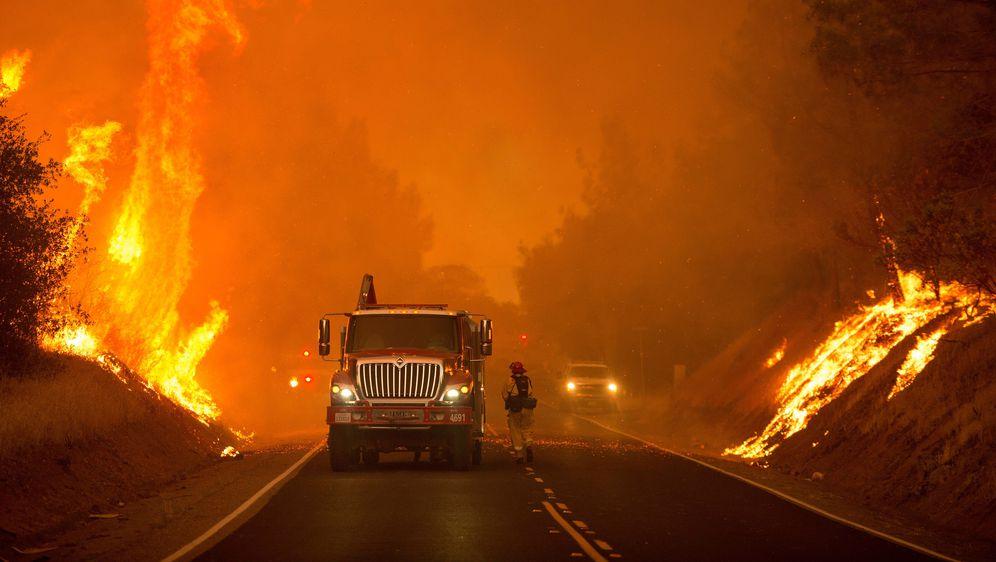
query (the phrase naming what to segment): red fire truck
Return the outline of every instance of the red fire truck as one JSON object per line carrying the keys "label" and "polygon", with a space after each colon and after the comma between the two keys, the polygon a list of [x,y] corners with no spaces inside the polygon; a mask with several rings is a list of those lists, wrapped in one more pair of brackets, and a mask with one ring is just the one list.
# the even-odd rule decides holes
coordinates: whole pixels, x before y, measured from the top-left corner
{"label": "red fire truck", "polygon": [[480,463],[485,422],[484,378],[486,357],[492,354],[492,321],[464,311],[449,310],[446,305],[426,304],[381,304],[377,302],[372,275],[364,275],[356,311],[326,314],[319,322],[319,354],[325,359],[330,353],[331,316],[342,315],[347,319],[340,333],[340,358],[330,386],[330,404],[327,409],[328,443],[331,467],[337,471],[349,470],[360,464],[377,464],[381,452],[414,451],[416,460],[425,451],[434,460],[448,460],[454,469],[463,470]]}

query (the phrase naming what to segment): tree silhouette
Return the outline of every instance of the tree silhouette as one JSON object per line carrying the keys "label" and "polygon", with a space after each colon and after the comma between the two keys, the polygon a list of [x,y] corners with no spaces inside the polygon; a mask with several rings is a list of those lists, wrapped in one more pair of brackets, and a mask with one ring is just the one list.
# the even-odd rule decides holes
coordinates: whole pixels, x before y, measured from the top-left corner
{"label": "tree silhouette", "polygon": [[44,135],[34,141],[27,138],[22,116],[11,117],[3,113],[6,104],[0,99],[0,375],[21,375],[36,353],[39,333],[59,328],[61,321],[51,308],[65,293],[63,282],[72,267],[75,250],[66,247],[65,234],[73,219],[44,198],[46,189],[53,187],[61,172],[61,164],[51,159],[45,161],[39,158],[39,147],[48,137]]}

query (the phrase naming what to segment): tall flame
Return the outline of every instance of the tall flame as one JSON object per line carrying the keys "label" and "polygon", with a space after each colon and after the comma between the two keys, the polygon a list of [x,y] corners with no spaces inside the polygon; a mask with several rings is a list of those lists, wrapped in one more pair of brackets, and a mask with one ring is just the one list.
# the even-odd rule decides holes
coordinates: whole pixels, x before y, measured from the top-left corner
{"label": "tall flame", "polygon": [[[210,302],[207,320],[192,329],[182,324],[178,307],[192,274],[190,226],[193,209],[205,186],[195,140],[197,118],[205,97],[203,82],[198,73],[197,62],[209,32],[218,28],[238,47],[244,40],[244,31],[223,0],[149,0],[148,9],[149,70],[140,93],[134,169],[104,255],[97,268],[98,303],[91,311],[93,327],[71,326],[42,342],[49,347],[88,356],[117,366],[118,359],[98,350],[102,347],[110,349],[148,381],[149,385],[196,415],[204,423],[221,415],[216,403],[195,378],[198,365],[228,321],[228,315],[217,302]],[[106,182],[100,164],[110,156],[110,139],[121,126],[110,121],[101,127],[73,129],[70,133],[71,152],[65,163],[70,175],[85,187],[80,213],[81,218],[98,199]]]}
{"label": "tall flame", "polygon": [[149,2],[149,70],[140,95],[135,168],[124,197],[124,206],[109,241],[108,254],[112,266],[107,268],[105,282],[110,330],[109,341],[160,390],[204,419],[213,419],[220,413],[210,396],[195,380],[197,365],[227,322],[228,314],[212,301],[207,321],[189,332],[182,327],[177,307],[192,275],[190,225],[194,205],[205,187],[200,158],[195,147],[195,123],[204,98],[203,83],[197,68],[198,57],[205,50],[205,38],[214,27],[222,30],[236,46],[244,41],[243,29],[222,0],[157,0]]}
{"label": "tall flame", "polygon": [[31,50],[11,50],[4,53],[0,60],[0,98],[8,97],[16,92],[21,86],[26,68],[31,58]]}
{"label": "tall flame", "polygon": [[113,136],[121,130],[121,123],[108,121],[101,126],[76,126],[69,129],[68,138],[70,153],[63,161],[63,168],[75,181],[85,188],[76,218],[67,233],[65,246],[68,250],[73,248],[87,215],[93,204],[97,202],[106,188],[107,180],[104,174],[102,163],[111,158],[111,143]]}
{"label": "tall flame", "polygon": [[[723,453],[748,458],[757,458],[769,455],[787,438],[805,428],[814,415],[835,399],[853,382],[868,372],[886,356],[895,345],[953,307],[964,309],[979,307],[979,295],[956,283],[944,284],[941,289],[941,300],[936,299],[916,275],[900,272],[903,300],[890,297],[870,306],[862,307],[860,311],[837,323],[832,333],[808,358],[791,369],[777,394],[779,408],[775,416],[761,433],[748,439],[738,446],[729,448]],[[939,330],[926,339],[934,342],[928,351],[926,346],[919,350],[927,356],[917,360],[916,374],[926,365],[943,332]],[[913,364],[900,369],[900,378],[904,377],[903,389],[915,376]],[[983,302],[984,315],[993,315],[993,303]]]}

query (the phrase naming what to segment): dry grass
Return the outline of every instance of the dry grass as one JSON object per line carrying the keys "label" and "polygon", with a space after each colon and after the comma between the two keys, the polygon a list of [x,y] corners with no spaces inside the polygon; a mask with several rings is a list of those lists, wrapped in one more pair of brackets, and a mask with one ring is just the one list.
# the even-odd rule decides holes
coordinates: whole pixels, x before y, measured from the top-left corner
{"label": "dry grass", "polygon": [[35,377],[13,378],[0,377],[0,457],[52,446],[75,446],[97,437],[106,436],[122,425],[136,421],[149,414],[148,408],[129,388],[94,364],[76,358],[51,358]]}

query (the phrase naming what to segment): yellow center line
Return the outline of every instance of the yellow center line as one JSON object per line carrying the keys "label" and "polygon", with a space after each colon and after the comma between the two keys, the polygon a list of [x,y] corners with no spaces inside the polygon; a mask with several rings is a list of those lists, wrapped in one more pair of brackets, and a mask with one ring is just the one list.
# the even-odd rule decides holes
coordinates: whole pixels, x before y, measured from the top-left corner
{"label": "yellow center line", "polygon": [[588,556],[592,560],[596,562],[608,562],[606,558],[589,542],[568,523],[555,509],[551,503],[543,500],[542,504],[551,517],[563,528]]}

